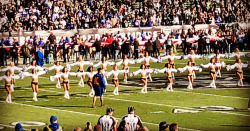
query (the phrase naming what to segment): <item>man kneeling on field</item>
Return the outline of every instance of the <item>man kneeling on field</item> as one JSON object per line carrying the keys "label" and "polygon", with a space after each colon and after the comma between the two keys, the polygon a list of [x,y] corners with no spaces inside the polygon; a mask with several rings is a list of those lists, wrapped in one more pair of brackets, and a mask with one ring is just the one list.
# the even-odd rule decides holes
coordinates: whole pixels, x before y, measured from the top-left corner
{"label": "man kneeling on field", "polygon": [[44,127],[43,131],[63,131],[63,128],[58,124],[57,117],[53,115],[50,117],[50,123],[52,123],[48,126]]}

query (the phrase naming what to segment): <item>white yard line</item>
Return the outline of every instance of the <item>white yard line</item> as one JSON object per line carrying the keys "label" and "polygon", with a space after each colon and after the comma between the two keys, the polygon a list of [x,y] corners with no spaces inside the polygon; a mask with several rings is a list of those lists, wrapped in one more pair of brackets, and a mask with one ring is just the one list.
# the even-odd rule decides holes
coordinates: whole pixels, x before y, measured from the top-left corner
{"label": "white yard line", "polygon": [[[72,111],[59,109],[44,107],[40,106],[36,106],[32,105],[19,103],[13,102],[12,104],[20,105],[25,106],[37,108],[50,110],[64,112],[78,114],[90,116],[100,117],[101,115],[87,113],[81,112]],[[202,131],[200,130],[192,129],[179,127],[180,129],[194,131]],[[158,126],[159,124],[147,122],[141,122],[143,123],[153,125]],[[0,101],[0,102],[4,103],[4,101]],[[115,119],[119,119],[121,118],[117,118]]]}
{"label": "white yard line", "polygon": [[[105,97],[103,98],[112,100],[121,101],[136,103],[144,104],[153,105],[160,106],[171,107],[185,109],[194,110],[193,108],[178,106],[172,105],[162,104],[156,103],[146,102],[140,101],[128,100],[115,98]],[[249,117],[250,115],[241,114],[237,113],[223,112],[219,111],[221,112],[217,112],[220,113],[233,115],[244,116]],[[42,91],[52,92],[59,93],[63,93],[63,92],[44,90],[46,89],[39,89]],[[87,96],[89,95],[84,95],[80,94],[80,96]]]}
{"label": "white yard line", "polygon": [[[8,125],[2,124],[0,124],[0,126],[12,128],[15,128],[15,126]],[[23,130],[25,130],[29,131],[30,129],[23,128]]]}

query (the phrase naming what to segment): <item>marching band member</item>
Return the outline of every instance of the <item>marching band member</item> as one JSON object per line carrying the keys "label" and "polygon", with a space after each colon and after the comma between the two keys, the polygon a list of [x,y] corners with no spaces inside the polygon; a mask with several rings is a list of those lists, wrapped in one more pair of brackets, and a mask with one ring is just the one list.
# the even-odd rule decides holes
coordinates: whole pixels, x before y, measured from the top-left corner
{"label": "marching band member", "polygon": [[227,68],[228,71],[233,69],[236,68],[237,70],[236,71],[236,75],[237,75],[239,79],[237,84],[239,85],[237,86],[243,86],[243,78],[244,80],[243,76],[243,72],[242,68],[244,67],[248,67],[249,65],[250,64],[245,64],[241,62],[241,59],[236,59],[236,63],[232,65],[228,65]]}
{"label": "marching band member", "polygon": [[199,70],[201,73],[202,69],[192,65],[194,64],[190,61],[188,61],[187,65],[183,68],[178,68],[177,70],[180,72],[184,72],[186,69],[188,72],[188,74],[187,78],[189,83],[187,89],[191,89],[192,91],[193,87],[192,84],[194,80],[193,73],[194,71]]}
{"label": "marching band member", "polygon": [[[174,58],[175,59],[181,59],[182,57],[183,56],[178,56],[174,55],[172,51],[170,51],[170,54],[166,56],[161,57],[161,61],[164,60],[168,59],[170,65],[174,70],[175,68]],[[172,74],[172,78],[175,79],[174,74],[173,72]]]}
{"label": "marching band member", "polygon": [[206,68],[210,68],[211,70],[210,71],[210,75],[212,79],[212,81],[208,87],[216,88],[215,82],[216,80],[216,66],[217,68],[215,61],[215,59],[213,58],[211,58],[210,63],[209,63],[205,65],[201,64],[201,67]]}
{"label": "marching band member", "polygon": [[130,76],[135,76],[140,73],[141,75],[141,81],[143,84],[144,85],[141,91],[141,93],[147,93],[147,76],[148,74],[153,72],[153,70],[151,69],[146,69],[145,65],[143,64],[141,64],[140,69],[130,74]]}
{"label": "marching band member", "polygon": [[124,73],[124,82],[127,83],[127,78],[129,74],[128,75],[129,71],[129,64],[135,64],[135,61],[131,60],[130,61],[127,57],[127,55],[124,55],[122,60],[116,63],[117,66],[118,64],[118,66],[122,64],[123,64],[123,70],[127,70],[127,73]]}
{"label": "marching band member", "polygon": [[[192,50],[191,49],[190,54],[186,55],[184,55],[184,59],[185,59],[189,58],[191,63],[192,63],[193,66],[197,65],[195,63],[195,59],[198,58],[202,58],[202,55],[196,55],[194,52],[194,50]],[[196,76],[194,71],[192,74],[194,79]]]}
{"label": "marching band member", "polygon": [[[80,56],[77,61],[77,62],[74,63],[66,66],[70,69],[71,66],[73,66],[77,65],[78,67],[78,72],[82,72],[80,73],[84,72],[84,65],[93,65],[93,62],[87,61],[83,61],[81,56]],[[78,85],[84,87],[84,74],[81,78],[80,83],[79,81]]]}
{"label": "marching band member", "polygon": [[38,86],[38,79],[40,78],[37,78],[41,75],[45,74],[47,72],[45,71],[39,71],[38,73],[36,69],[32,69],[32,73],[26,72],[22,72],[21,75],[22,77],[31,76],[32,78],[31,86],[33,91],[33,100],[36,101],[37,101]]}
{"label": "marching band member", "polygon": [[34,59],[31,63],[31,65],[24,70],[26,71],[30,69],[33,70],[31,69],[35,69],[39,71],[45,70],[44,69],[44,68],[40,66],[39,67]]}
{"label": "marching band member", "polygon": [[177,70],[171,67],[173,66],[169,63],[166,63],[165,66],[166,67],[160,70],[157,71],[160,73],[166,73],[167,77],[167,79],[169,83],[166,89],[168,91],[173,91],[172,84],[173,86],[173,79],[172,75],[173,77],[173,72],[177,72]]}
{"label": "marching band member", "polygon": [[118,75],[123,73],[127,73],[129,71],[124,69],[122,70],[117,70],[117,66],[115,64],[113,67],[113,70],[107,73],[106,76],[109,77],[111,75],[113,75],[112,83],[113,82],[115,86],[115,90],[113,92],[114,95],[119,95],[118,91],[119,93],[118,89],[119,85],[119,82]]}
{"label": "marching band member", "polygon": [[220,54],[219,49],[218,51],[217,49],[216,54],[212,54],[209,56],[207,57],[211,59],[211,58],[215,57],[216,71],[216,76],[221,77],[221,71],[220,73],[221,70],[222,65],[224,68],[225,64],[224,62],[220,62],[220,58],[222,57],[226,57],[226,55],[224,54]]}
{"label": "marching band member", "polygon": [[[5,68],[1,69],[2,72],[9,70],[10,70],[10,75],[13,76],[15,72],[15,70],[20,71],[24,69],[22,68],[16,67],[12,61],[10,64],[10,65]],[[15,78],[12,78],[10,88],[11,86],[11,91],[14,92],[14,85],[16,82],[15,83]]]}
{"label": "marching band member", "polygon": [[91,67],[88,67],[87,72],[85,72],[85,75],[87,75],[89,79],[88,79],[87,83],[91,89],[91,92],[89,94],[90,97],[94,97],[95,94],[94,93],[93,84],[92,86],[93,76],[98,72],[94,71],[93,70],[93,66],[89,66]]}
{"label": "marching band member", "polygon": [[[48,68],[48,70],[53,70],[54,68],[55,72],[55,75],[59,74],[64,67],[62,65],[61,66],[59,61],[58,61],[54,63],[56,64],[54,65],[53,66]],[[57,82],[58,82],[56,86],[57,88],[61,88],[60,81],[61,83],[61,78],[60,76],[57,80]]]}
{"label": "marching band member", "polygon": [[[150,69],[150,60],[154,62],[159,62],[159,60],[152,57],[148,55],[148,52],[146,52],[144,57],[140,59],[138,59],[136,63],[142,63],[140,62],[144,61],[145,67],[146,69]],[[149,72],[147,76],[147,78],[148,76],[151,82],[152,82],[151,74]]]}
{"label": "marching band member", "polygon": [[20,76],[16,75],[11,75],[11,71],[9,70],[8,69],[5,73],[5,75],[0,77],[0,81],[4,79],[5,81],[5,87],[8,94],[7,98],[6,99],[7,104],[8,103],[12,103],[11,95],[12,91],[11,87],[12,79],[20,79]]}
{"label": "marching band member", "polygon": [[50,76],[50,80],[53,81],[55,80],[53,79],[59,79],[57,78],[62,77],[63,81],[63,86],[65,93],[64,97],[67,99],[70,99],[69,92],[70,87],[69,82],[69,76],[75,76],[79,75],[79,76],[83,75],[82,73],[78,73],[68,72],[68,69],[65,67],[64,67],[61,73],[58,74],[54,76]]}

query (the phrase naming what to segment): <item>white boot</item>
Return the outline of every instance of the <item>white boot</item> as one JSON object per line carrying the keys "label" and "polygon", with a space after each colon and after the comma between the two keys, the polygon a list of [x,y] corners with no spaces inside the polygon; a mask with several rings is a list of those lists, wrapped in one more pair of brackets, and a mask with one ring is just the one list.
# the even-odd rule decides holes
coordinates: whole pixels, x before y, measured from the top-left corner
{"label": "white boot", "polygon": [[175,76],[173,72],[172,75],[172,79],[175,80]]}
{"label": "white boot", "polygon": [[125,75],[124,78],[124,82],[127,83],[127,75]]}
{"label": "white boot", "polygon": [[173,92],[172,83],[170,83],[170,91]]}
{"label": "white boot", "polygon": [[57,88],[61,88],[60,82],[58,78],[58,82],[56,86]]}
{"label": "white boot", "polygon": [[216,88],[215,81],[213,79],[212,84],[212,88]]}
{"label": "white boot", "polygon": [[147,93],[147,86],[145,85],[144,89],[145,87],[145,93]]}
{"label": "white boot", "polygon": [[221,77],[221,73],[220,70],[217,70],[217,74],[216,75],[217,77]]}
{"label": "white boot", "polygon": [[6,99],[6,102],[9,103],[10,103],[9,100],[9,94]]}
{"label": "white boot", "polygon": [[241,83],[240,78],[237,83],[238,86],[241,86]]}
{"label": "white boot", "polygon": [[95,93],[93,89],[92,88],[89,94],[90,97],[94,97]]}
{"label": "white boot", "polygon": [[213,87],[213,79],[209,86],[206,87]]}
{"label": "white boot", "polygon": [[196,75],[194,71],[193,72],[192,74],[194,79],[196,79]]}
{"label": "white boot", "polygon": [[78,85],[84,87],[84,82],[82,76],[78,84]]}
{"label": "white boot", "polygon": [[171,91],[171,83],[169,83],[166,89],[167,91]]}
{"label": "white boot", "polygon": [[190,81],[187,88],[188,89],[192,90],[193,89],[192,84]]}
{"label": "white boot", "polygon": [[115,88],[113,92],[114,95],[119,95],[118,92],[118,87],[115,87]]}
{"label": "white boot", "polygon": [[8,97],[9,103],[13,103],[12,102],[11,94],[8,94]]}
{"label": "white boot", "polygon": [[69,93],[70,92],[66,91],[66,99],[70,99]]}
{"label": "white boot", "polygon": [[145,93],[145,84],[141,90],[141,93]]}
{"label": "white boot", "polygon": [[240,86],[243,86],[243,81],[244,80],[240,79]]}
{"label": "white boot", "polygon": [[116,94],[119,95],[119,90],[117,86]]}
{"label": "white boot", "polygon": [[10,88],[11,86],[11,92],[14,92],[14,84],[11,84]]}
{"label": "white boot", "polygon": [[37,93],[35,92],[33,92],[33,100],[36,101],[37,101]]}
{"label": "white boot", "polygon": [[151,83],[152,81],[151,74],[149,72],[148,76]]}

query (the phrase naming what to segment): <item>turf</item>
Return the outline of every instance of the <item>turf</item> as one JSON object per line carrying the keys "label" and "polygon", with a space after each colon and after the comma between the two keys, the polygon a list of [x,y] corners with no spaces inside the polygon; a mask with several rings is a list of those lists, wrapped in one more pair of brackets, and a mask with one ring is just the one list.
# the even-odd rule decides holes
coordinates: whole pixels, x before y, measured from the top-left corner
{"label": "turf", "polygon": [[[139,93],[141,85],[138,82],[139,76],[137,76],[128,78],[129,81],[135,81],[135,86],[128,86],[120,85],[119,89],[120,95],[118,96],[113,96],[112,92],[114,88],[113,84],[111,84],[111,76],[108,80],[109,85],[105,94],[105,104],[107,107],[111,107],[115,108],[114,117],[120,120],[127,112],[127,107],[133,105],[136,109],[136,114],[139,115],[143,122],[143,125],[147,126],[150,130],[154,131],[158,130],[158,124],[162,121],[167,121],[167,123],[178,123],[180,130],[188,130],[192,129],[197,130],[246,130],[250,131],[250,113],[247,109],[248,101],[250,97],[250,88],[247,86],[243,88],[225,88],[221,89],[197,88],[191,91],[184,88],[174,88],[174,92],[167,92],[162,88],[153,88],[146,94]],[[54,74],[54,71],[50,71],[39,79],[39,86],[38,101],[36,102],[32,101],[33,94],[30,85],[31,78],[29,77],[19,80],[15,86],[15,92],[12,93],[12,99],[14,103],[8,104],[4,102],[7,94],[3,86],[5,82],[1,81],[0,94],[0,124],[6,125],[10,125],[10,123],[18,121],[36,121],[48,123],[51,115],[57,115],[59,124],[63,126],[66,131],[71,130],[78,126],[84,128],[88,121],[95,125],[99,117],[105,113],[105,107],[100,107],[100,102],[97,101],[97,108],[91,108],[92,102],[92,98],[87,96],[89,92],[89,88],[87,84],[83,87],[79,87],[78,84],[79,78],[74,77],[70,77],[70,92],[71,98],[67,100],[63,98],[64,93],[63,88],[59,89],[55,88],[56,82],[49,81],[49,76]],[[236,108],[232,111],[213,111],[205,110],[198,113],[172,113],[173,109],[183,109],[194,110],[202,106],[226,106]],[[176,60],[176,68],[184,67],[188,60]],[[197,77],[209,77],[209,69],[205,69],[202,73],[197,73]],[[245,79],[244,83],[248,83],[250,70],[246,67],[244,70]],[[151,68],[163,68],[165,61],[161,63],[151,63]],[[230,75],[236,79],[234,71],[229,72],[223,69],[222,74]],[[130,72],[137,70],[140,64],[140,63],[130,66]],[[176,79],[186,77],[186,72],[182,73],[176,73]],[[222,59],[226,64],[230,64],[234,63],[234,58],[230,59]],[[153,74],[152,78],[165,78],[165,74]],[[196,64],[207,63],[209,60],[200,59],[196,60]],[[41,131],[44,126],[39,127],[24,127],[27,129],[37,128]],[[248,58],[243,57],[242,62],[248,61]],[[76,71],[78,67],[73,67],[72,72]],[[7,127],[3,130],[14,130],[11,128]],[[124,76],[119,76],[121,82]],[[109,65],[108,70],[113,69]],[[120,66],[117,68],[121,69],[123,67]]]}

